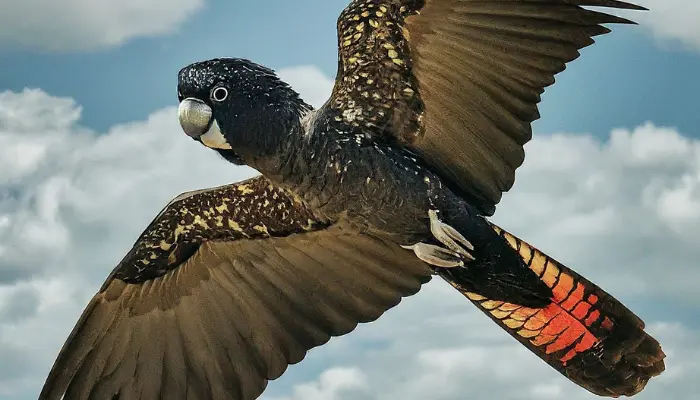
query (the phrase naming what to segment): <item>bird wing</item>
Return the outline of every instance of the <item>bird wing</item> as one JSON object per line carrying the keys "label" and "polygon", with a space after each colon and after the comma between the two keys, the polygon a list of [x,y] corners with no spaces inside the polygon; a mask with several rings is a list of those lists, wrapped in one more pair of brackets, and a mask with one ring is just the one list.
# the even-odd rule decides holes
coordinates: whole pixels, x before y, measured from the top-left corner
{"label": "bird wing", "polygon": [[492,215],[503,193],[512,187],[516,170],[524,160],[523,145],[531,139],[531,122],[539,118],[537,105],[545,88],[554,83],[554,76],[565,69],[565,64],[579,57],[578,50],[593,43],[592,37],[610,32],[603,23],[633,23],[628,20],[581,7],[590,6],[645,10],[637,5],[612,0],[355,0],[341,13],[337,24],[339,48],[338,71],[332,95],[322,111],[330,121],[341,125],[341,132],[356,127],[358,133],[368,133],[375,138],[394,139],[417,153],[463,195],[470,199],[487,215]]}
{"label": "bird wing", "polygon": [[414,294],[431,277],[429,267],[398,246],[313,216],[292,194],[261,177],[240,183],[178,196],[154,220],[90,302],[60,352],[41,393],[40,399],[91,399],[210,399],[247,400],[259,397],[268,381],[280,377],[288,366],[301,361],[308,350],[354,329],[358,323],[374,320],[399,302],[402,297]]}

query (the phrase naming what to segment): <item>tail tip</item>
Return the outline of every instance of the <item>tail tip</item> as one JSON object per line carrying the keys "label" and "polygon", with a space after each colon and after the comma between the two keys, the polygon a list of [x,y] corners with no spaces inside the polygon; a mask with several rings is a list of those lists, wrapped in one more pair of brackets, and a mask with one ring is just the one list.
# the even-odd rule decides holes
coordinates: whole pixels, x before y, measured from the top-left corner
{"label": "tail tip", "polygon": [[617,398],[621,396],[633,396],[644,390],[650,379],[659,375],[666,369],[664,360],[666,356],[659,343],[645,332],[640,329],[641,339],[636,341],[636,345],[630,346],[629,342],[608,348],[603,347],[598,354],[589,354],[592,358],[596,358],[595,362],[588,363],[582,359],[584,365],[588,364],[589,368],[585,368],[580,372],[584,378],[579,381],[584,388],[600,396]]}

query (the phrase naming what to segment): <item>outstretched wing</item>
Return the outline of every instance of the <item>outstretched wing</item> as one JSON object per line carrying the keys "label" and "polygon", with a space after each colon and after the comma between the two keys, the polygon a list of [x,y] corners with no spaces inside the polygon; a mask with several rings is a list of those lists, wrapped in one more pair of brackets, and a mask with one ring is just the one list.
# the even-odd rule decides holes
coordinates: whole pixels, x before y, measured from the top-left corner
{"label": "outstretched wing", "polygon": [[586,9],[581,6],[596,6],[643,10],[639,6],[611,0],[354,0],[342,13],[338,21],[339,57],[338,73],[332,95],[322,111],[344,131],[354,127],[362,128],[357,133],[371,132],[376,140],[383,136],[396,139],[419,154],[449,182],[488,215],[493,213],[502,193],[510,189],[514,182],[515,171],[524,161],[523,145],[531,139],[531,122],[539,118],[537,105],[544,88],[554,83],[554,75],[565,69],[565,64],[579,57],[578,50],[593,43],[593,36],[609,32],[603,23],[632,23],[625,19]]}
{"label": "outstretched wing", "polygon": [[359,322],[372,321],[430,279],[430,268],[397,246],[314,217],[293,195],[260,177],[237,184],[181,195],[168,205],[150,225],[89,304],[64,345],[41,392],[40,399],[114,399],[203,399],[252,400],[261,395],[268,381],[279,377],[289,365],[301,361],[309,349],[327,342],[329,338],[351,332]]}

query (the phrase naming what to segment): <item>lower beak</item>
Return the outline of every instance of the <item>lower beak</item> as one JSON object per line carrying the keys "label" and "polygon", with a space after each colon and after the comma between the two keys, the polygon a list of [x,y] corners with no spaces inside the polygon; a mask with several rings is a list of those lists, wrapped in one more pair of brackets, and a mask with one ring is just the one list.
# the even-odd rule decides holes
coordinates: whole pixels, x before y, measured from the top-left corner
{"label": "lower beak", "polygon": [[210,107],[202,101],[194,98],[187,98],[180,103],[178,109],[178,114],[179,122],[184,132],[190,137],[197,138],[203,135],[210,128],[212,121],[212,111]]}

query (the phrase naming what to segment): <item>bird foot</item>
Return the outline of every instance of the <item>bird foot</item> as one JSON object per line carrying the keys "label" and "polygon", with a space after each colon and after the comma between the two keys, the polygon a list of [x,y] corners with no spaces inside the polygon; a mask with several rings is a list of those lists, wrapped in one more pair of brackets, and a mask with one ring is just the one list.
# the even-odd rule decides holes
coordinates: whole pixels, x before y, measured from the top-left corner
{"label": "bird foot", "polygon": [[430,225],[431,231],[434,237],[446,247],[442,247],[425,243],[419,243],[409,246],[401,246],[406,249],[413,250],[417,257],[428,264],[438,267],[447,268],[460,267],[464,266],[464,260],[472,261],[476,258],[468,251],[474,251],[474,246],[462,235],[455,229],[441,221],[437,216],[437,210],[429,210]]}

